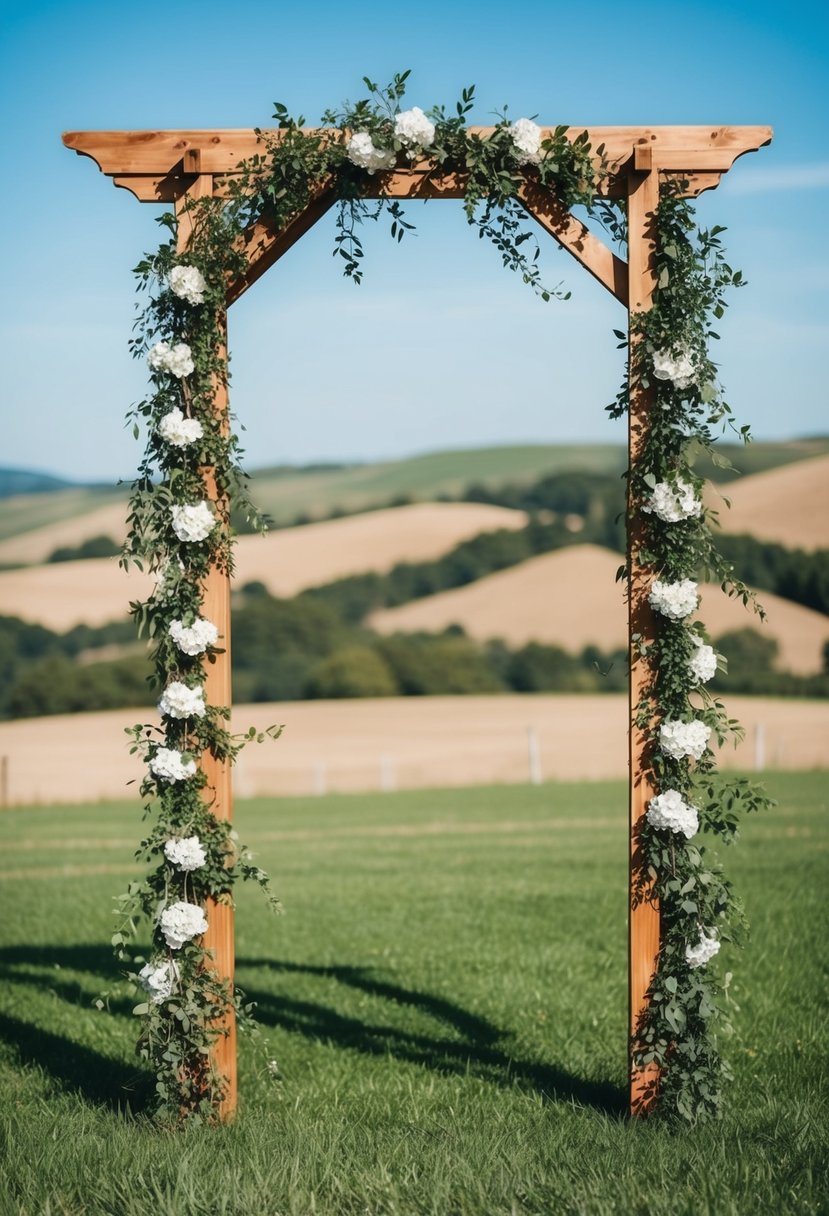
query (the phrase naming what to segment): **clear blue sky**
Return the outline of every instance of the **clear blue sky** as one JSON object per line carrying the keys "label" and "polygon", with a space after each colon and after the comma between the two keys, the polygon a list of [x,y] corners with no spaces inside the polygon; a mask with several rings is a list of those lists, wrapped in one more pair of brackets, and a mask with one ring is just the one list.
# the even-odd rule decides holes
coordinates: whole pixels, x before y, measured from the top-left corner
{"label": "clear blue sky", "polygon": [[[156,242],[155,207],[141,205],[60,144],[63,129],[269,125],[275,99],[316,122],[324,109],[362,93],[361,76],[387,81],[396,69],[413,68],[407,104],[453,103],[463,85],[475,82],[479,101],[473,120],[485,123],[507,101],[512,115],[578,124],[767,123],[776,128],[773,146],[745,159],[698,205],[705,223],[725,223],[728,253],[750,282],[732,301],[717,354],[729,400],[760,439],[829,432],[825,368],[829,346],[829,256],[825,243],[829,158],[829,26],[825,7],[763,3],[562,3],[358,5],[181,1],[167,6],[32,1],[1,8],[4,33],[0,71],[6,163],[2,231],[5,288],[0,305],[5,389],[2,464],[52,471],[82,480],[131,476],[139,450],[122,424],[126,407],[143,393],[144,375],[126,351],[135,300],[130,268]],[[383,229],[367,231],[366,280],[360,288],[342,279],[330,253],[333,219],[325,219],[232,309],[233,404],[245,429],[248,467],[291,461],[370,459],[442,447],[524,441],[608,440],[622,437],[603,413],[622,372],[611,329],[625,324],[621,308],[551,243],[548,276],[573,288],[570,302],[542,304],[500,266],[500,259],[464,223],[459,204],[434,203],[412,209],[419,235],[396,249]]]}

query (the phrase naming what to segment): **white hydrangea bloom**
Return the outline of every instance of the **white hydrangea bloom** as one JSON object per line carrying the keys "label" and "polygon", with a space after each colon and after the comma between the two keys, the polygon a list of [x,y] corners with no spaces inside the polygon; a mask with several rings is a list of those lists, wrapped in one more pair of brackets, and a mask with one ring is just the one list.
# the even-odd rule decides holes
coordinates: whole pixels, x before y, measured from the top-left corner
{"label": "white hydrangea bloom", "polygon": [[687,839],[693,838],[699,828],[699,818],[698,809],[685,801],[679,791],[670,789],[650,800],[646,814],[646,819],[654,828],[667,829],[676,834],[682,833]]}
{"label": "white hydrangea bloom", "polygon": [[692,517],[699,516],[702,510],[702,503],[695,493],[694,487],[682,479],[678,478],[673,482],[661,482],[654,485],[651,497],[642,505],[645,512],[655,514],[665,522],[669,523],[682,521]]}
{"label": "white hydrangea bloom", "polygon": [[199,305],[203,302],[207,284],[200,270],[194,266],[185,266],[179,265],[172,268],[169,277],[169,285],[175,295],[192,305]]}
{"label": "white hydrangea bloom", "polygon": [[509,134],[513,142],[517,159],[519,164],[537,164],[541,159],[542,128],[528,118],[522,117],[511,124],[508,129]]}
{"label": "white hydrangea bloom", "polygon": [[667,720],[660,725],[659,734],[659,746],[664,754],[674,759],[689,757],[699,760],[708,746],[711,730],[703,721],[696,719],[689,722],[678,720]]}
{"label": "white hydrangea bloom", "polygon": [[162,910],[160,921],[160,928],[170,949],[178,949],[188,941],[206,932],[208,924],[204,911],[200,906],[183,901],[179,901]]}
{"label": "white hydrangea bloom", "polygon": [[185,447],[203,438],[203,425],[198,419],[186,418],[179,407],[175,407],[161,419],[158,426],[158,431],[162,439],[176,447]]}
{"label": "white hydrangea bloom", "polygon": [[195,504],[177,505],[171,506],[172,524],[173,530],[180,541],[191,543],[201,542],[206,539],[216,524],[216,519],[207,501],[203,500]]}
{"label": "white hydrangea bloom", "polygon": [[669,350],[654,352],[652,360],[653,364],[653,374],[656,379],[671,381],[676,388],[685,389],[695,382],[696,374],[695,364],[691,354],[686,348],[680,348],[676,355],[672,355]]}
{"label": "white hydrangea bloom", "polygon": [[674,621],[682,620],[696,610],[699,604],[697,583],[689,579],[684,579],[674,583],[667,583],[660,580],[654,580],[649,593],[649,602],[656,611]]}
{"label": "white hydrangea bloom", "polygon": [[166,372],[178,378],[186,377],[194,371],[194,365],[190,347],[185,343],[179,343],[172,347],[166,342],[162,341],[155,344],[148,353],[147,362],[151,371],[159,371]]}
{"label": "white hydrangea bloom", "polygon": [[204,866],[206,862],[206,856],[205,849],[197,835],[181,839],[170,839],[165,842],[164,853],[169,861],[183,871],[191,872]]}
{"label": "white hydrangea bloom", "polygon": [[688,661],[688,668],[693,677],[700,683],[704,683],[713,678],[717,670],[717,655],[712,646],[700,642]]}
{"label": "white hydrangea bloom", "polygon": [[698,942],[693,945],[686,945],[685,956],[686,962],[691,969],[703,966],[719,952],[721,944],[714,935],[708,935],[702,930]]}
{"label": "white hydrangea bloom", "polygon": [[174,782],[187,779],[195,775],[197,767],[194,759],[184,760],[181,752],[175,750],[159,747],[149,761],[149,768],[154,775],[161,780],[169,782]]}
{"label": "white hydrangea bloom", "polygon": [[180,681],[173,681],[164,690],[158,704],[159,712],[163,715],[178,719],[183,719],[195,716],[202,717],[206,711],[203,688],[199,687],[192,688]]}
{"label": "white hydrangea bloom", "polygon": [[218,628],[211,622],[203,618],[196,618],[192,625],[187,626],[180,620],[176,619],[171,622],[168,629],[169,635],[178,648],[184,653],[191,656],[195,656],[204,652],[209,646],[214,645],[218,638]]}
{"label": "white hydrangea bloom", "polygon": [[379,170],[385,170],[393,167],[396,159],[394,151],[380,148],[374,145],[371,136],[368,132],[363,131],[353,134],[347,144],[346,153],[349,160],[358,167],[365,169],[371,174]]}
{"label": "white hydrangea bloom", "polygon": [[414,107],[409,110],[401,112],[395,117],[394,134],[405,146],[412,147],[417,146],[425,148],[434,142],[436,128],[419,107]]}
{"label": "white hydrangea bloom", "polygon": [[170,960],[159,963],[147,963],[139,973],[139,981],[153,1002],[157,1004],[168,998],[172,993],[176,976],[175,966]]}

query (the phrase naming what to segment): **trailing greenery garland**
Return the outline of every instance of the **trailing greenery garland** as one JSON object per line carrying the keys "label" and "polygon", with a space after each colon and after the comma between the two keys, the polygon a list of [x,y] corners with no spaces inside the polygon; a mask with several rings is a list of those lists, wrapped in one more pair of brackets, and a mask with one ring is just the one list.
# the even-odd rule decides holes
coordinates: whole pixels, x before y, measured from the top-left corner
{"label": "trailing greenery garland", "polygon": [[[260,133],[263,151],[225,181],[226,197],[193,200],[185,206],[192,233],[185,252],[178,251],[176,217],[160,217],[172,235],[137,267],[138,287],[151,292],[131,348],[149,361],[154,391],[131,411],[136,435],[147,425],[147,448],[133,490],[123,563],[146,566],[158,580],[150,600],[132,605],[137,624],[152,638],[163,725],[132,728],[133,744],[149,764],[141,792],[156,824],[138,851],[155,869],[121,899],[125,922],[113,940],[122,957],[140,912],[154,925],[152,958],[132,977],[148,994],[134,1011],[144,1019],[138,1050],[156,1068],[159,1104],[173,1115],[213,1117],[223,1092],[208,1057],[223,1010],[242,1011],[241,998],[216,978],[201,942],[207,900],[230,901],[236,878],[252,878],[267,888],[267,878],[212,812],[201,755],[232,761],[243,742],[227,733],[228,708],[204,701],[206,667],[222,644],[213,623],[201,618],[204,579],[212,565],[232,572],[231,508],[255,520],[227,410],[216,411],[216,389],[228,381],[224,320],[226,282],[244,271],[243,233],[262,219],[279,231],[325,190],[333,190],[339,202],[334,247],[347,277],[362,278],[361,223],[388,214],[395,241],[412,229],[397,199],[365,199],[367,177],[400,164],[426,162],[437,176],[456,173],[464,180],[466,217],[543,300],[569,294],[541,283],[537,238],[523,227],[525,213],[517,198],[528,173],[566,206],[582,205],[601,218],[612,235],[624,237],[624,215],[609,203],[593,204],[603,170],[601,149],[591,149],[586,132],[571,139],[563,125],[546,138],[532,120],[502,118],[487,137],[465,128],[475,90],[465,89],[451,116],[442,108],[400,110],[408,72],[383,89],[365,78],[370,97],[324,115],[325,130],[309,131],[277,103],[278,133]],[[748,600],[749,594],[716,555],[692,466],[695,449],[713,444],[713,427],[729,417],[707,350],[711,316],[720,314],[724,289],[741,281],[723,262],[717,230],[696,234],[690,204],[668,189],[657,214],[659,287],[651,312],[633,318],[635,381],[656,387],[656,405],[647,444],[630,476],[632,511],[646,514],[645,545],[638,558],[656,571],[655,606],[666,613],[653,642],[639,644],[656,672],[638,710],[642,724],[654,730],[651,779],[659,793],[651,802],[642,841],[663,912],[663,945],[647,1011],[635,1043],[638,1059],[661,1066],[660,1108],[693,1121],[717,1111],[720,1069],[711,1029],[722,1016],[716,979],[702,964],[731,933],[736,911],[727,882],[690,840],[694,824],[733,839],[738,809],[757,810],[763,798],[744,783],[717,785],[708,738],[738,729],[701,685],[713,659],[701,626],[686,624],[697,603],[691,574],[703,564],[714,572],[726,588]],[[616,417],[628,407],[628,382],[609,411]]]}

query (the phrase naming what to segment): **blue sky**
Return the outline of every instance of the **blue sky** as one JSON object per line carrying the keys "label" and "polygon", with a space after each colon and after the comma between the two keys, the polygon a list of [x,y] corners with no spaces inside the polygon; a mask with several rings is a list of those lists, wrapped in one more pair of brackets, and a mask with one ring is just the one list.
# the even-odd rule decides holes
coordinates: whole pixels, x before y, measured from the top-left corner
{"label": "blue sky", "polygon": [[[143,395],[143,371],[126,353],[135,300],[130,268],[156,242],[155,207],[140,204],[59,143],[64,129],[268,126],[276,99],[315,122],[325,108],[362,94],[362,75],[386,82],[397,69],[412,68],[407,104],[453,103],[463,84],[477,84],[476,121],[485,123],[506,102],[512,115],[579,124],[764,123],[776,128],[772,146],[742,161],[698,206],[703,223],[724,223],[730,261],[744,271],[750,286],[734,294],[716,354],[731,405],[760,439],[829,433],[825,365],[829,343],[829,258],[823,237],[829,172],[829,25],[824,8],[760,3],[555,3],[379,5],[184,2],[150,9],[119,3],[31,3],[1,6],[4,38],[0,61],[7,175],[0,235],[6,287],[0,305],[6,402],[2,463],[92,480],[131,476],[139,449],[121,423],[129,403]],[[622,309],[551,241],[547,276],[573,289],[570,302],[543,304],[501,267],[499,257],[465,225],[459,204],[436,202],[411,209],[419,234],[396,248],[382,227],[366,232],[366,278],[360,288],[343,279],[330,255],[334,218],[324,220],[230,312],[234,408],[244,426],[249,467],[292,461],[374,459],[437,448],[511,442],[621,439],[602,408],[615,394],[622,368],[611,330],[625,325]]]}

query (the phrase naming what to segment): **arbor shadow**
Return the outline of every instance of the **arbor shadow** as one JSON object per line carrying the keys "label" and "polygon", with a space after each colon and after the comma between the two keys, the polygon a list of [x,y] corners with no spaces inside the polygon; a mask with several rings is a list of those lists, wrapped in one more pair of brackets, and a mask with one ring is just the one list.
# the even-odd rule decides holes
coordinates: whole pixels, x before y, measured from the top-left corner
{"label": "arbor shadow", "polygon": [[256,1016],[260,1022],[368,1055],[401,1059],[446,1075],[469,1075],[501,1087],[518,1087],[534,1091],[546,1101],[574,1103],[619,1118],[625,1114],[627,1098],[624,1088],[609,1081],[596,1081],[574,1075],[552,1063],[518,1058],[509,1051],[508,1034],[487,1020],[442,997],[415,991],[373,977],[369,969],[350,966],[318,966],[261,959],[239,958],[238,968],[266,968],[275,973],[308,975],[331,980],[409,1008],[419,1010],[450,1026],[459,1037],[427,1034],[385,1025],[371,1025],[362,1019],[350,1017],[321,1002],[296,999],[290,995],[246,987],[246,996],[256,1003]]}
{"label": "arbor shadow", "polygon": [[[579,1077],[552,1063],[519,1058],[510,1051],[508,1033],[490,1021],[441,996],[409,989],[374,976],[369,968],[348,965],[326,966],[241,957],[236,966],[287,976],[309,976],[338,983],[430,1017],[447,1028],[447,1034],[431,1034],[388,1025],[374,1024],[342,1013],[323,1001],[300,999],[283,992],[247,987],[245,996],[256,1003],[259,1022],[374,1057],[389,1057],[418,1065],[444,1075],[468,1075],[500,1087],[519,1087],[539,1094],[546,1102],[564,1102],[592,1108],[618,1119],[626,1112],[626,1092],[618,1084]],[[23,1065],[43,1069],[65,1089],[76,1091],[91,1102],[121,1113],[140,1113],[150,1102],[154,1079],[148,1070],[130,1067],[64,1035],[46,1031],[23,1019],[0,1014],[0,1037],[11,1045]],[[55,993],[65,1004],[88,1009],[92,998],[82,983],[61,971],[82,972],[103,980],[113,975],[113,955],[108,945],[37,947],[16,946],[0,949],[0,982],[32,985]],[[119,996],[108,1001],[110,1012],[129,1018],[133,1000]]]}
{"label": "arbor shadow", "polygon": [[[0,1013],[0,1039],[12,1048],[21,1065],[42,1070],[65,1091],[74,1091],[90,1102],[121,1114],[137,1114],[148,1106],[154,1087],[154,1076],[140,1065],[130,1066],[71,1038],[40,1027],[21,1018]],[[0,982],[6,988],[15,983],[34,986],[55,994],[64,1004],[88,1010],[92,999],[79,980],[62,974],[63,969],[87,973],[99,980],[113,974],[113,955],[109,946],[91,945],[39,947],[16,946],[0,949]],[[129,1017],[133,1003],[124,996],[109,1001],[110,1012]]]}

